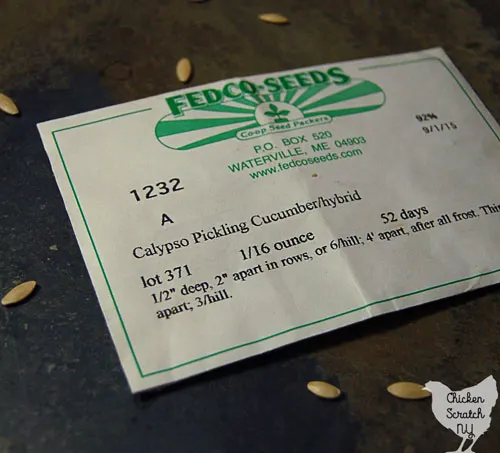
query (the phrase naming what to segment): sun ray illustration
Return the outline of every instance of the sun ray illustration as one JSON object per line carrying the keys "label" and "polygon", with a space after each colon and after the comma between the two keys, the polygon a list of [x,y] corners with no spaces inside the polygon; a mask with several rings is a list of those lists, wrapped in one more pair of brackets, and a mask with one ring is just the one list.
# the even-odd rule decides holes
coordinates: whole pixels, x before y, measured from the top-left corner
{"label": "sun ray illustration", "polygon": [[300,105],[318,93],[329,87],[331,87],[331,84],[320,84],[322,85],[313,86],[305,90],[292,104],[300,108]]}
{"label": "sun ray illustration", "polygon": [[222,104],[217,104],[219,105],[209,105],[202,107],[199,108],[199,110],[204,110],[220,112],[225,113],[229,113],[248,114],[252,116],[253,116],[254,110],[226,105]]}
{"label": "sun ray illustration", "polygon": [[286,95],[284,101],[285,102],[289,103],[292,99],[295,94],[298,90],[297,89],[287,90]]}
{"label": "sun ray illustration", "polygon": [[204,129],[238,123],[251,121],[252,117],[248,116],[244,117],[211,119],[190,119],[176,120],[165,122],[158,122],[156,129],[156,134],[163,137],[190,131]]}
{"label": "sun ray illustration", "polygon": [[378,86],[368,81],[365,81],[339,92],[333,94],[325,97],[300,108],[304,111],[313,109],[319,107],[355,98],[358,98],[383,91]]}
{"label": "sun ray illustration", "polygon": [[[258,94],[250,94],[249,96],[257,102],[257,105],[266,102],[266,100],[262,98],[264,97]],[[265,94],[264,96],[266,96]]]}
{"label": "sun ray illustration", "polygon": [[336,117],[349,115],[361,113],[377,109],[381,106],[379,105],[371,105],[367,106],[332,110],[325,110],[313,112],[306,113],[304,114],[305,118],[320,115],[328,115],[331,117]]}
{"label": "sun ray illustration", "polygon": [[235,99],[234,102],[235,102],[249,106],[253,107],[255,108],[258,104],[258,103],[249,99],[245,98],[242,97],[242,98]]}
{"label": "sun ray illustration", "polygon": [[282,96],[281,92],[277,91],[279,92],[274,92],[272,95],[272,99],[275,101],[280,101],[281,99],[281,94]]}

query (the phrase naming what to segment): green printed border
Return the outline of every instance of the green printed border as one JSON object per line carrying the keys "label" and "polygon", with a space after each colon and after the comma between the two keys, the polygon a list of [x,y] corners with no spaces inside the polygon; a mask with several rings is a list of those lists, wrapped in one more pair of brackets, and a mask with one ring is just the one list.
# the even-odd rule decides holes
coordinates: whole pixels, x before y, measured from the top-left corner
{"label": "green printed border", "polygon": [[[206,355],[168,368],[147,373],[143,372],[128,333],[102,262],[85,216],[80,202],[56,137],[57,133],[110,120],[141,113],[153,110],[148,108],[89,122],[53,131],[51,133],[73,194],[98,262],[116,311],[139,374],[143,378],[167,372],[222,354],[271,339],[297,330],[318,324],[365,309],[369,307],[422,293],[500,272],[500,268],[495,270],[437,285],[389,298],[373,302],[357,308],[275,333],[250,342],[244,343]],[[429,57],[421,59],[359,68],[359,70],[370,70],[429,61],[437,61],[448,71],[467,98],[490,129],[499,142],[499,136],[472,99],[455,75],[442,60],[436,57]]]}

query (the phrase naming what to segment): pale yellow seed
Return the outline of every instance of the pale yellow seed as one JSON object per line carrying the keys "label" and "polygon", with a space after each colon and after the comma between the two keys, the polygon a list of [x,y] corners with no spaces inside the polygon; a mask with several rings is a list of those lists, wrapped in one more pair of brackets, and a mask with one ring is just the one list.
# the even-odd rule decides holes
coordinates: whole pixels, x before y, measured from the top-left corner
{"label": "pale yellow seed", "polygon": [[307,385],[308,390],[312,393],[319,397],[327,399],[334,399],[338,398],[341,394],[341,392],[338,388],[331,384],[326,382],[320,381],[310,381]]}
{"label": "pale yellow seed", "polygon": [[259,19],[265,22],[275,24],[284,25],[282,24],[287,24],[290,22],[288,18],[280,14],[276,13],[266,13],[258,15]]}
{"label": "pale yellow seed", "polygon": [[4,306],[15,304],[20,302],[27,298],[33,291],[37,285],[36,281],[27,281],[15,287],[4,296],[1,302]]}
{"label": "pale yellow seed", "polygon": [[178,61],[176,69],[177,78],[182,82],[185,83],[191,78],[192,72],[192,65],[189,59],[185,58],[183,58]]}
{"label": "pale yellow seed", "polygon": [[313,177],[318,177],[318,174],[317,173],[313,173],[312,176]]}
{"label": "pale yellow seed", "polygon": [[398,398],[415,400],[418,399],[423,399],[431,396],[431,393],[426,390],[423,390],[424,386],[416,383],[408,382],[398,382],[392,384],[388,386],[387,391],[394,396],[398,397]]}
{"label": "pale yellow seed", "polygon": [[0,110],[1,110],[11,115],[16,115],[20,112],[17,106],[12,99],[8,96],[2,93],[0,93]]}

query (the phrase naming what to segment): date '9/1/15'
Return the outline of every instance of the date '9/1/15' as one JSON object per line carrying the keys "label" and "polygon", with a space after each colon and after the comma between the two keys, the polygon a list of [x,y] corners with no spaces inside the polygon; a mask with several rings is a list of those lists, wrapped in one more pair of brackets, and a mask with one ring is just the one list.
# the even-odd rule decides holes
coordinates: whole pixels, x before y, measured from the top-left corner
{"label": "date '9/1/15'", "polygon": [[[458,126],[452,121],[448,121],[444,122],[431,124],[426,124],[421,127],[422,131],[426,134],[430,134],[434,132],[452,131],[458,129]],[[418,122],[423,123],[428,121],[439,120],[438,115],[434,113],[423,113],[415,115],[415,118]]]}

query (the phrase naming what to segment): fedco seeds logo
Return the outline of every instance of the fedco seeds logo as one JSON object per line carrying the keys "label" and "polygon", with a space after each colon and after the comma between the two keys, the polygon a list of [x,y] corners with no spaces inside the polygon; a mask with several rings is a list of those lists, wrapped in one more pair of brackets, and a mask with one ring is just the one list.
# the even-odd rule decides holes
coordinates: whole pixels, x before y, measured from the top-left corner
{"label": "fedco seeds logo", "polygon": [[278,77],[266,78],[261,85],[245,80],[227,83],[222,89],[207,89],[165,98],[171,113],[162,118],[156,125],[155,133],[158,140],[164,145],[171,149],[184,151],[230,139],[248,140],[279,132],[284,132],[316,125],[329,123],[336,117],[362,113],[380,108],[385,103],[385,94],[379,86],[369,81],[351,78],[338,67],[333,67],[324,72],[317,70],[295,73]]}

